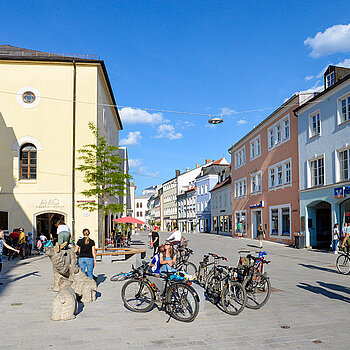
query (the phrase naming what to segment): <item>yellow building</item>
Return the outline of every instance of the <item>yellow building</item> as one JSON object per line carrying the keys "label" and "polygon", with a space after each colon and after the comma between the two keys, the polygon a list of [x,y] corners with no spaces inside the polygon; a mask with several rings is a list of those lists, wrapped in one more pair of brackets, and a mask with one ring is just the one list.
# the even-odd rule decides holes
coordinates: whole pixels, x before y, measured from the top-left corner
{"label": "yellow building", "polygon": [[[0,46],[0,228],[8,230],[22,226],[26,232],[31,231],[35,235],[55,233],[54,223],[61,218],[68,224],[77,239],[84,228],[89,228],[93,239],[100,244],[102,219],[96,212],[88,213],[77,207],[78,202],[88,200],[80,194],[88,186],[83,183],[83,174],[74,170],[78,163],[76,159],[78,150],[85,144],[90,144],[96,141],[88,127],[88,121],[94,122],[103,136],[113,145],[119,145],[118,133],[122,125],[104,62],[97,57],[69,57],[62,55],[56,55],[9,46]],[[111,224],[112,215],[105,218],[108,230]]]}

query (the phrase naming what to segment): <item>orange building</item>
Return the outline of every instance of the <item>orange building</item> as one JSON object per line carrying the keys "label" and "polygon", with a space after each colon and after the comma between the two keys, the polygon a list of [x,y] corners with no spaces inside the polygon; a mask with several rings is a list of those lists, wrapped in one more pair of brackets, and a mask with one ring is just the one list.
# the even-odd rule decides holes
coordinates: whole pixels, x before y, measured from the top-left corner
{"label": "orange building", "polygon": [[294,239],[294,233],[299,232],[300,227],[299,204],[298,139],[298,123],[293,111],[300,103],[301,95],[295,94],[287,101],[230,148],[232,172],[232,236],[242,235],[248,238],[256,238],[260,223],[265,231],[267,240],[288,243],[292,243]]}

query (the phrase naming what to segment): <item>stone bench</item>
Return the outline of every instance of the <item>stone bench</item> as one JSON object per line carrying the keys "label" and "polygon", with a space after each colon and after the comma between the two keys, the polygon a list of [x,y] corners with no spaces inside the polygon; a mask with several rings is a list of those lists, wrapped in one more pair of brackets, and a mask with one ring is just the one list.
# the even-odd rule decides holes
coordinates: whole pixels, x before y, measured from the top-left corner
{"label": "stone bench", "polygon": [[102,249],[100,248],[96,248],[96,256],[101,258],[101,262],[107,263],[111,263],[114,259],[115,261],[117,256],[124,256],[125,261],[131,257],[131,256],[135,255],[140,257],[140,259],[141,259],[145,258],[146,254],[146,249],[134,248],[107,248],[106,247],[105,252],[102,253]]}

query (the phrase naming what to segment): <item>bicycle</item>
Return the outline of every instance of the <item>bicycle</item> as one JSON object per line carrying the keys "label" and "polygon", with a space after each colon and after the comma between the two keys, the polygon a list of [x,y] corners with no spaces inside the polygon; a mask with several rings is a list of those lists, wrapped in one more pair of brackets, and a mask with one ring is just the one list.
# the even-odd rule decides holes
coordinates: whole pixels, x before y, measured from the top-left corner
{"label": "bicycle", "polygon": [[255,257],[250,254],[247,255],[248,263],[244,260],[242,265],[241,257],[238,264],[238,271],[237,280],[241,282],[246,291],[247,296],[246,305],[248,308],[255,309],[259,309],[266,304],[270,296],[271,292],[271,284],[269,279],[263,271],[264,264],[268,264],[271,262],[266,260],[262,257],[268,253],[264,252],[266,254],[261,254],[257,257]]}
{"label": "bicycle", "polygon": [[123,281],[127,279],[132,277],[133,272],[131,271],[129,272],[123,272],[116,274],[111,277],[110,276],[110,281]]}
{"label": "bicycle", "polygon": [[179,271],[184,271],[186,274],[194,276],[197,272],[197,268],[196,265],[191,262],[188,261],[191,255],[193,255],[193,250],[190,249],[186,247],[180,247],[179,245],[177,252],[177,256],[175,268]]}
{"label": "bicycle", "polygon": [[[172,317],[183,322],[191,322],[197,317],[199,310],[199,298],[196,292],[190,285],[191,283],[180,281],[181,277],[168,272],[165,276],[148,273],[148,263],[144,263],[140,268],[133,268],[132,277],[123,285],[121,293],[122,299],[125,306],[128,310],[136,312],[146,312],[152,309],[157,298],[162,302],[161,306]],[[150,282],[150,278],[155,279],[155,283]]]}
{"label": "bicycle", "polygon": [[336,266],[339,273],[346,275],[350,274],[350,253],[343,250],[339,250],[339,254],[336,260]]}

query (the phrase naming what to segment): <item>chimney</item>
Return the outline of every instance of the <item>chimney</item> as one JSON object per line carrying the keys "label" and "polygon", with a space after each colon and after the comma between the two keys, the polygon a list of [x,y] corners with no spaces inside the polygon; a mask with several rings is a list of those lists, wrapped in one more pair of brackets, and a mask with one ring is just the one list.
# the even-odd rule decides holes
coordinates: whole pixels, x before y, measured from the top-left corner
{"label": "chimney", "polygon": [[175,170],[176,177],[178,177],[180,174],[180,170]]}
{"label": "chimney", "polygon": [[189,172],[190,170],[190,168],[188,166],[186,169],[186,172]]}
{"label": "chimney", "polygon": [[196,164],[196,168],[200,167],[200,164]]}
{"label": "chimney", "polygon": [[207,164],[211,162],[211,160],[209,159],[205,159],[205,164]]}

